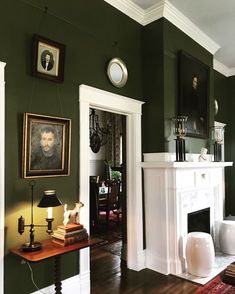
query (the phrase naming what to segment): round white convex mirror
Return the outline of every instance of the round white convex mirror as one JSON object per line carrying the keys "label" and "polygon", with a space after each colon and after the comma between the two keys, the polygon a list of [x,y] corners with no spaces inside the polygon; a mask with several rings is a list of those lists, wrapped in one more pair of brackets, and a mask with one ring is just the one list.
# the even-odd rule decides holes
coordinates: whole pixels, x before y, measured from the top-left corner
{"label": "round white convex mirror", "polygon": [[114,86],[118,87],[122,87],[126,84],[128,76],[128,74],[126,66],[124,62],[119,58],[113,58],[109,63],[107,69],[107,73],[110,81]]}

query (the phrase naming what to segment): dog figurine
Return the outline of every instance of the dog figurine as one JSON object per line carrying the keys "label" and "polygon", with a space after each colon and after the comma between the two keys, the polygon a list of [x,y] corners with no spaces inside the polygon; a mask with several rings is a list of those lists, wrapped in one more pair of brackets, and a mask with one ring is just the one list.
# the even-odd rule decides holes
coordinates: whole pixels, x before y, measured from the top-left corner
{"label": "dog figurine", "polygon": [[77,202],[79,203],[75,203],[75,206],[73,210],[67,210],[67,204],[64,205],[64,218],[63,222],[64,226],[66,226],[70,220],[70,218],[73,218],[73,222],[77,224],[79,224],[79,215],[81,207],[82,207],[85,205],[81,202]]}

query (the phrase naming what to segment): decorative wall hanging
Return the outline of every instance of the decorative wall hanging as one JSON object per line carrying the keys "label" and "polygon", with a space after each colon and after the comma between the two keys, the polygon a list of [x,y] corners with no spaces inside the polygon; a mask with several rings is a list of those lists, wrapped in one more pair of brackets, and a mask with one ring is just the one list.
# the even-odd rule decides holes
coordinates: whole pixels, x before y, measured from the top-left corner
{"label": "decorative wall hanging", "polygon": [[54,176],[68,176],[70,172],[70,152],[71,130],[71,121],[70,119],[54,117],[29,113],[24,113],[23,130],[23,150],[22,152],[23,178],[51,177]]}
{"label": "decorative wall hanging", "polygon": [[101,147],[107,143],[110,137],[110,133],[111,131],[110,126],[105,127],[107,128],[101,127],[101,126],[99,122],[99,116],[96,114],[94,109],[91,109],[90,117],[89,117],[90,141],[90,146],[91,150],[95,153],[98,153]]}
{"label": "decorative wall hanging", "polygon": [[187,136],[203,138],[208,138],[208,108],[209,86],[209,67],[181,50],[179,58],[179,90],[178,111],[178,115],[188,116],[187,127]]}
{"label": "decorative wall hanging", "polygon": [[32,58],[32,75],[41,78],[46,79],[57,82],[62,82],[64,78],[64,69],[65,49],[65,45],[59,43],[48,39],[38,35],[34,35],[33,39]]}
{"label": "decorative wall hanging", "polygon": [[121,59],[116,57],[110,60],[107,67],[107,74],[110,81],[114,86],[120,88],[124,86],[125,86],[126,83],[128,78],[128,73],[127,68],[125,64]]}

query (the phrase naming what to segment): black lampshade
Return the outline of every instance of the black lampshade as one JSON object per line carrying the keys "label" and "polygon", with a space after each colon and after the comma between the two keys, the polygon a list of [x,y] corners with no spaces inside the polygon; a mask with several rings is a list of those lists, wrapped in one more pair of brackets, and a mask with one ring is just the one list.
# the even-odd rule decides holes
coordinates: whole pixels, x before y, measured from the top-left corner
{"label": "black lampshade", "polygon": [[37,206],[40,207],[54,207],[62,205],[62,203],[58,198],[56,194],[55,190],[47,190],[43,192],[45,193],[44,194],[43,197]]}

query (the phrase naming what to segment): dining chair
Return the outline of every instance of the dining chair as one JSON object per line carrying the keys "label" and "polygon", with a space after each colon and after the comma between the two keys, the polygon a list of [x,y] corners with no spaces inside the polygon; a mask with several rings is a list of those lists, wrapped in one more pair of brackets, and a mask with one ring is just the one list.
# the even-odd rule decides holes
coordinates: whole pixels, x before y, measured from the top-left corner
{"label": "dining chair", "polygon": [[99,185],[97,182],[97,181],[96,177],[90,177],[90,228],[91,230],[98,221],[98,208],[99,190]]}
{"label": "dining chair", "polygon": [[106,220],[106,224],[109,224],[110,218],[109,220],[110,213],[112,210],[114,214],[117,215],[117,220],[119,223],[119,214],[121,213],[120,196],[120,181],[112,180],[114,181],[110,181],[106,182],[106,186],[108,187],[108,192],[106,195],[106,197],[100,198],[98,202],[98,216],[101,211],[105,212]]}

